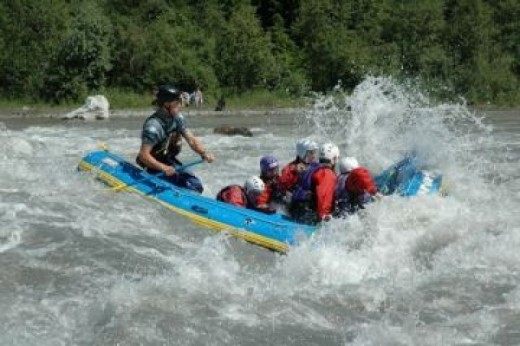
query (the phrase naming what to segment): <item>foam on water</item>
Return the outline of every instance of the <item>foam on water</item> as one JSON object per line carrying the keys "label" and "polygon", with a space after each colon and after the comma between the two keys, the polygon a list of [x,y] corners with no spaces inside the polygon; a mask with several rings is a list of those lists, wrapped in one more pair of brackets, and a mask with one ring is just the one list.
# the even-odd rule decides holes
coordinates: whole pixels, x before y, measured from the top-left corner
{"label": "foam on water", "polygon": [[[449,183],[449,196],[422,196],[412,199],[388,196],[355,216],[326,224],[321,231],[285,256],[195,226],[153,202],[124,193],[114,193],[85,174],[77,174],[75,167],[80,158],[100,141],[108,141],[111,149],[133,161],[138,147],[139,128],[78,123],[67,126],[34,127],[0,132],[0,144],[6,149],[1,154],[0,199],[0,310],[0,343],[5,344],[242,344],[341,344],[364,345],[514,344],[519,343],[520,293],[520,232],[517,160],[518,150],[514,134],[498,138],[486,121],[462,104],[436,104],[423,95],[386,78],[368,78],[350,95],[340,93],[315,99],[314,106],[297,115],[296,126],[277,127],[276,119],[259,120],[253,138],[217,136],[204,128],[197,132],[219,160],[194,168],[206,185],[205,195],[213,195],[226,184],[239,183],[258,171],[258,160],[263,154],[274,153],[285,163],[293,158],[294,143],[301,137],[310,136],[321,142],[331,140],[339,144],[342,154],[355,155],[361,163],[376,172],[400,159],[407,152],[415,150],[428,170],[442,172]],[[191,160],[187,149],[183,160]]]}

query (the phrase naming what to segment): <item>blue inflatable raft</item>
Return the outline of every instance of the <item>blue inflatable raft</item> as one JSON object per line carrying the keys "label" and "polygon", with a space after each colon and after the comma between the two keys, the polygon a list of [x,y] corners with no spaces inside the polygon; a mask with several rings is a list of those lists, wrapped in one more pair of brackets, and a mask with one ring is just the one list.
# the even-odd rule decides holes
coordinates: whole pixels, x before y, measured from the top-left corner
{"label": "blue inflatable raft", "polygon": [[419,161],[415,154],[409,154],[402,160],[388,168],[375,177],[375,181],[378,188],[379,192],[385,195],[397,194],[406,197],[429,194],[434,194],[442,192],[442,175],[437,174],[419,169]]}
{"label": "blue inflatable raft", "polygon": [[[297,244],[299,239],[308,237],[318,228],[314,226],[298,224],[282,214],[273,214],[269,215],[252,210],[236,207],[173,185],[158,177],[146,172],[117,155],[105,150],[90,152],[80,161],[78,168],[83,171],[94,173],[98,179],[113,187],[114,191],[125,190],[135,192],[157,201],[177,213],[187,217],[193,222],[210,229],[227,232],[234,236],[270,249],[281,252],[287,252],[290,246]],[[409,157],[382,172],[376,179],[377,187],[385,194],[397,193],[403,196],[413,196],[422,192],[431,193],[437,192],[440,187],[441,177],[431,177],[423,172],[417,170],[416,163]]]}
{"label": "blue inflatable raft", "polygon": [[79,164],[79,169],[96,174],[99,179],[118,190],[125,190],[139,193],[149,198],[154,199],[177,213],[185,216],[195,223],[214,230],[227,232],[234,236],[270,249],[281,252],[286,252],[291,245],[295,245],[300,237],[308,237],[317,227],[295,223],[285,216],[280,214],[266,214],[252,210],[236,207],[176,186],[146,172],[113,153],[106,151],[95,151],[86,155]]}

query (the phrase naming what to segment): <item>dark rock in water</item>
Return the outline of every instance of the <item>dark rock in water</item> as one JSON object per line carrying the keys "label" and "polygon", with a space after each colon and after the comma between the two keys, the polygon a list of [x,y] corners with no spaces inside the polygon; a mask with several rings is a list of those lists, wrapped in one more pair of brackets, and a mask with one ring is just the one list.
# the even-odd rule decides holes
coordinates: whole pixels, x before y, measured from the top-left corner
{"label": "dark rock in water", "polygon": [[247,137],[251,137],[254,135],[253,134],[250,129],[249,129],[245,127],[236,127],[225,125],[221,126],[219,126],[215,128],[214,128],[213,132],[219,134],[234,136],[235,135],[239,135]]}

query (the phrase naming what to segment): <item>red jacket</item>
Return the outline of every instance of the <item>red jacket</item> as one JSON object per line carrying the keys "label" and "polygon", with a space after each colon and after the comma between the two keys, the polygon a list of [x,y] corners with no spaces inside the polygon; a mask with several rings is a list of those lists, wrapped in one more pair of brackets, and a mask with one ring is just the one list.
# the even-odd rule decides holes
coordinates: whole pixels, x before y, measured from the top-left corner
{"label": "red jacket", "polygon": [[356,198],[362,195],[366,192],[374,196],[377,192],[377,188],[373,178],[369,171],[365,168],[359,167],[350,172],[346,180],[346,188],[348,192],[352,197]]}
{"label": "red jacket", "polygon": [[324,167],[319,169],[312,175],[311,180],[314,187],[316,207],[317,215],[320,221],[327,215],[331,214],[333,210],[334,204],[334,196],[336,181],[337,177],[334,171],[328,167]]}
{"label": "red jacket", "polygon": [[216,199],[236,206],[246,208],[248,203],[247,204],[247,199],[244,188],[239,185],[231,185],[222,189],[217,195]]}
{"label": "red jacket", "polygon": [[271,201],[274,189],[274,186],[275,182],[266,182],[264,179],[264,186],[265,186],[264,190],[257,198],[257,205],[268,205]]}
{"label": "red jacket", "polygon": [[245,190],[242,186],[238,185],[231,185],[222,189],[217,195],[216,199],[223,202],[234,205],[234,206],[246,208],[256,210],[264,213],[271,214],[276,212],[276,210],[271,209],[267,206],[258,209],[258,200],[256,201],[256,205],[253,205],[254,202],[248,200]]}
{"label": "red jacket", "polygon": [[273,194],[275,193],[275,189],[277,189],[277,178],[268,179],[264,177],[260,176],[264,183],[265,187],[263,192],[257,197],[256,201],[256,205],[253,209],[266,213],[271,214],[276,212],[276,209],[271,209],[270,203],[273,198]]}
{"label": "red jacket", "polygon": [[297,184],[299,180],[300,174],[297,169],[298,161],[299,160],[295,160],[287,165],[283,168],[281,174],[278,179],[278,188],[283,195],[288,191],[292,191]]}

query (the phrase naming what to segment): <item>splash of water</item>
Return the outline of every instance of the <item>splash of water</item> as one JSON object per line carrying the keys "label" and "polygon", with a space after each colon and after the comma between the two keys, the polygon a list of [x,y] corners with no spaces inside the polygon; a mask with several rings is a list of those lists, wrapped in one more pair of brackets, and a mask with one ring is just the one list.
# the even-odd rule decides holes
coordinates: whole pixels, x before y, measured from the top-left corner
{"label": "splash of water", "polygon": [[[349,95],[337,94],[319,98],[305,117],[318,139],[337,142],[343,154],[354,155],[364,164],[376,171],[401,158],[403,154],[412,150],[417,152],[425,165],[442,173],[450,183],[449,197],[429,196],[412,199],[391,197],[370,206],[366,212],[353,218],[335,221],[324,227],[312,241],[292,252],[280,262],[280,268],[286,275],[287,285],[304,282],[296,289],[323,295],[336,295],[346,289],[359,299],[367,310],[391,310],[395,313],[403,306],[414,317],[410,322],[413,326],[429,324],[419,314],[430,309],[440,316],[452,309],[450,313],[455,315],[460,312],[459,308],[451,306],[440,307],[428,296],[440,286],[452,287],[440,294],[454,305],[460,304],[460,299],[475,299],[485,305],[480,293],[471,294],[472,289],[488,292],[498,290],[500,280],[513,274],[518,285],[519,274],[514,268],[520,256],[510,253],[519,242],[519,217],[512,211],[519,203],[506,187],[497,182],[507,174],[499,170],[496,162],[506,163],[506,157],[498,158],[493,155],[497,144],[490,126],[464,104],[435,104],[419,92],[412,92],[388,78],[368,78]],[[393,328],[391,321],[397,314],[381,323],[375,322],[367,326],[367,334],[361,333],[358,342],[377,342],[384,339],[377,336],[382,331],[396,333],[398,339],[412,335],[418,336],[416,328],[412,333],[404,327]],[[468,340],[450,328],[446,328],[440,333],[437,326],[431,325],[422,329],[448,340]],[[477,321],[474,325],[486,329],[493,328]],[[499,261],[502,269],[497,273],[493,268]],[[484,272],[476,281],[473,276],[475,272]],[[483,340],[476,333],[473,340]]]}
{"label": "splash of water", "polygon": [[339,145],[344,156],[356,156],[369,167],[380,169],[398,161],[406,152],[415,151],[425,163],[443,169],[457,161],[471,168],[484,158],[472,155],[477,145],[490,144],[492,127],[483,123],[482,118],[463,104],[436,104],[418,90],[413,91],[390,78],[378,77],[369,77],[349,94],[339,91],[315,100],[314,105],[305,115],[308,125],[313,129],[320,140],[331,140]]}

